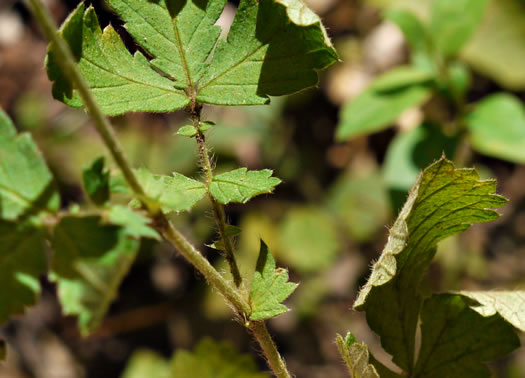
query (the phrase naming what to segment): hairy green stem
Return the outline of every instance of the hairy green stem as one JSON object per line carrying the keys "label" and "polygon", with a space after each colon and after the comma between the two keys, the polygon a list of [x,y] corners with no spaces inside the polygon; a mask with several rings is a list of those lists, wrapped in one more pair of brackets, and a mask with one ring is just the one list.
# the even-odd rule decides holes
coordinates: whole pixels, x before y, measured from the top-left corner
{"label": "hairy green stem", "polygon": [[238,268],[235,257],[233,245],[231,239],[226,232],[226,222],[224,208],[210,193],[209,188],[213,179],[213,168],[211,162],[210,155],[204,135],[200,129],[200,108],[192,112],[192,119],[193,125],[198,131],[196,138],[199,150],[199,153],[202,169],[206,177],[207,186],[207,193],[212,205],[213,212],[219,232],[219,235],[224,244],[224,255],[229,265],[236,287],[240,287],[242,283],[242,277]]}
{"label": "hairy green stem", "polygon": [[85,106],[93,120],[96,128],[119,168],[122,172],[128,184],[136,196],[140,199],[152,218],[157,228],[191,264],[195,266],[211,285],[217,289],[235,308],[237,312],[245,316],[251,311],[248,303],[237,290],[230,285],[213,267],[193,245],[172,225],[164,214],[157,208],[149,205],[143,189],[139,183],[107,118],[100,109],[88,86],[84,80],[76,65],[76,61],[71,52],[70,48],[58,33],[57,28],[46,7],[42,5],[41,0],[27,0],[29,3],[35,17],[38,21],[48,39],[53,43],[55,51],[59,59],[57,60],[67,77],[71,80],[82,99]]}
{"label": "hairy green stem", "polygon": [[287,369],[284,361],[280,355],[272,338],[268,331],[264,321],[251,321],[249,327],[261,347],[269,365],[277,378],[291,378],[291,376]]}
{"label": "hairy green stem", "polygon": [[[251,311],[250,305],[237,289],[231,286],[196,248],[179,232],[162,212],[155,207],[149,205],[143,189],[136,177],[123,151],[107,118],[101,110],[76,65],[76,61],[69,47],[59,34],[56,26],[47,8],[38,0],[26,0],[46,36],[54,45],[55,51],[58,57],[58,62],[66,75],[78,91],[81,98],[105,144],[124,176],[128,184],[136,196],[140,199],[152,218],[155,228],[162,233],[163,237],[173,245],[205,278],[234,308],[238,315],[244,319],[248,318]],[[261,346],[270,366],[278,378],[287,378],[291,377],[273,342],[267,330],[264,322],[254,322],[250,324],[250,329]]]}

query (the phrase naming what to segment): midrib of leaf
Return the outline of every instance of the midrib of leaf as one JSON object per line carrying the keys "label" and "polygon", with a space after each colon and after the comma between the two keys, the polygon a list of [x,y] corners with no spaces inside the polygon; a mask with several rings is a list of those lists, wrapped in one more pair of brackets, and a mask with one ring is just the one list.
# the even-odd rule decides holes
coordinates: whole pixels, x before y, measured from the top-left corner
{"label": "midrib of leaf", "polygon": [[174,29],[177,42],[177,47],[182,61],[182,65],[186,78],[188,84],[188,88],[191,93],[185,93],[191,97],[192,103],[195,101],[195,96],[193,83],[192,83],[188,66],[184,49],[182,43],[179,30],[178,29],[177,22],[176,18],[173,18]]}
{"label": "midrib of leaf", "polygon": [[[103,71],[127,81],[136,84],[158,89],[165,91],[167,94],[174,93],[181,95],[181,93],[175,90],[171,90],[167,88],[160,86],[153,85],[147,82],[140,82],[128,77],[121,74],[117,71],[111,71],[104,67],[96,63],[84,56],[83,55],[82,59]],[[111,64],[112,61],[108,57],[101,47],[98,46],[102,54],[106,57],[108,62]],[[113,63],[111,68],[114,68]],[[123,102],[128,102],[127,100]],[[159,97],[161,96],[156,96]]]}
{"label": "midrib of leaf", "polygon": [[[254,51],[249,54],[242,60],[229,67],[228,69],[219,74],[215,77],[202,86],[200,89],[204,89],[217,80],[221,77],[233,70],[233,69],[246,62],[261,49],[267,44],[263,44],[260,46]],[[229,84],[232,86],[241,86],[244,84]]]}
{"label": "midrib of leaf", "polygon": [[101,293],[107,292],[110,288],[103,280],[94,270],[89,267],[89,265],[82,261],[75,263],[75,269],[80,275],[83,278],[93,287]]}
{"label": "midrib of leaf", "polygon": [[33,209],[36,209],[41,212],[44,212],[50,215],[54,215],[56,213],[51,210],[47,208],[38,206],[36,202],[30,200],[2,184],[0,184],[0,191],[8,195],[5,197],[8,197],[15,202],[23,206],[28,206]]}
{"label": "midrib of leaf", "polygon": [[[101,290],[101,286],[93,286],[97,289],[104,295],[102,295],[103,301],[97,306],[93,312],[93,319],[100,319],[105,313],[107,308],[114,298],[123,277],[129,270],[135,259],[127,258],[118,263],[118,270],[114,271],[112,278],[108,284],[103,284],[106,288],[103,290]],[[102,282],[104,281],[97,276],[96,279]],[[84,276],[89,283],[92,283],[92,281],[88,279]]]}

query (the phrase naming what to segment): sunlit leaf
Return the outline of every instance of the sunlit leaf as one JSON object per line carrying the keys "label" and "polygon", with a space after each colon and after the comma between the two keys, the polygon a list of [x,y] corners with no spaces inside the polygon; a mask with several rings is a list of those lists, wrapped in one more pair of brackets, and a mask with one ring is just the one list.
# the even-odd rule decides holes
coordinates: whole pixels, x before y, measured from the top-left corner
{"label": "sunlit leaf", "polygon": [[276,268],[275,260],[265,243],[261,241],[260,252],[250,290],[250,303],[252,311],[250,315],[250,320],[262,320],[274,317],[289,311],[289,309],[281,303],[291,295],[298,285],[288,281],[288,271],[283,268]]}
{"label": "sunlit leaf", "polygon": [[[335,62],[337,56],[318,17],[298,0],[242,0],[226,40],[218,40],[221,28],[215,25],[226,4],[226,0],[208,0],[198,3],[191,1],[180,3],[140,0],[132,2],[121,0],[106,1],[123,20],[126,28],[137,44],[153,58],[150,62],[140,51],[131,56],[111,25],[101,31],[93,8],[85,9],[83,3],[71,14],[60,31],[75,53],[79,68],[105,112],[114,115],[132,111],[166,112],[184,108],[192,98],[202,103],[233,105],[264,104],[269,102],[269,95],[285,95],[316,85],[318,80],[317,72]],[[80,99],[57,65],[55,54],[51,45],[47,65],[49,77],[55,82],[53,92],[55,97],[71,106],[82,106]]]}
{"label": "sunlit leaf", "polygon": [[151,200],[156,201],[165,212],[178,212],[188,210],[206,195],[206,188],[201,182],[194,180],[174,172],[172,176],[166,176],[153,174],[146,169],[140,169],[136,171],[137,177],[146,194]]}
{"label": "sunlit leaf", "polygon": [[245,203],[255,196],[266,193],[271,193],[276,186],[281,183],[281,180],[272,176],[272,171],[268,169],[257,171],[248,171],[247,168],[240,168],[235,170],[221,174],[215,176],[209,188],[210,192],[215,199],[224,204],[234,202]]}

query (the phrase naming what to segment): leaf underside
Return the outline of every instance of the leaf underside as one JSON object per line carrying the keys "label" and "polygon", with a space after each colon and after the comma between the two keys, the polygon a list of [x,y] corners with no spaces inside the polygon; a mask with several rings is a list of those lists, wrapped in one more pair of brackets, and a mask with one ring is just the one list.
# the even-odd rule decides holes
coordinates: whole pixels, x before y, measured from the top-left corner
{"label": "leaf underside", "polygon": [[[298,0],[242,0],[226,40],[219,39],[221,28],[215,25],[225,6],[227,0],[190,0],[183,2],[172,0],[149,1],[145,0],[105,0],[124,22],[127,30],[139,45],[153,59],[149,60],[140,52],[131,55],[111,25],[101,31],[95,11],[81,4],[62,25],[61,32],[73,51],[79,68],[104,112],[110,116],[132,111],[164,112],[178,110],[188,105],[192,99],[202,103],[221,105],[255,105],[268,103],[270,95],[278,96],[288,94],[316,85],[318,78],[317,72],[335,62],[337,55],[328,38],[319,18]],[[58,67],[53,47],[51,44],[47,61],[48,76],[54,81],[53,92],[55,98],[77,108],[82,105],[79,97]]]}
{"label": "leaf underside", "polygon": [[437,294],[426,300],[421,310],[421,346],[413,377],[458,377],[477,378],[492,377],[491,373],[484,363],[504,356],[520,346],[520,342],[512,326],[496,314],[484,316],[470,308],[464,297],[458,295],[444,294]]}
{"label": "leaf underside", "polygon": [[495,219],[500,215],[492,210],[505,204],[507,199],[495,194],[496,184],[494,180],[480,180],[476,171],[472,169],[455,169],[453,163],[443,158],[424,170],[418,179],[390,232],[388,241],[379,259],[374,265],[371,275],[367,283],[362,289],[354,305],[357,310],[366,311],[368,324],[381,338],[382,345],[386,351],[393,355],[393,361],[410,374],[414,365],[415,335],[419,312],[424,300],[418,290],[421,280],[435,253],[436,244],[446,237],[466,230],[475,222],[487,222]]}

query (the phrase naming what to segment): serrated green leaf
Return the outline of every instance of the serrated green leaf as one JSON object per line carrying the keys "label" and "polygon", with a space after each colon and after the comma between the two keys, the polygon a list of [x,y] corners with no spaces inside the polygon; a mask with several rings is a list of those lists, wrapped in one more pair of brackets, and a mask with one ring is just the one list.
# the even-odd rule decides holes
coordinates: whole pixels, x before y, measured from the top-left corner
{"label": "serrated green leaf", "polygon": [[[97,17],[92,6],[86,10],[82,2],[62,25],[60,33],[70,46],[78,62],[78,67],[102,110],[109,115],[116,115],[131,111],[167,112],[183,108],[190,102],[183,90],[176,88],[173,81],[158,74],[152,67],[144,55],[140,52],[136,52],[133,56],[129,53],[121,39],[111,25],[107,26],[102,33]],[[81,107],[82,102],[77,92],[71,88],[71,84],[65,76],[57,62],[53,44],[50,44],[46,65],[49,78],[54,81],[53,90],[54,97],[70,106]]]}
{"label": "serrated green leaf", "polygon": [[96,204],[100,206],[104,205],[110,199],[110,173],[105,167],[105,157],[99,157],[88,167],[83,170],[83,181],[84,187],[91,200]]}
{"label": "serrated green leaf", "polygon": [[369,354],[367,346],[363,343],[359,343],[355,342],[355,336],[352,343],[352,338],[349,335],[353,336],[350,332],[344,340],[341,335],[337,335],[336,342],[340,353],[350,373],[351,377],[356,378],[379,378],[379,375],[373,365],[369,363]]}
{"label": "serrated green leaf", "polygon": [[140,169],[136,171],[137,177],[147,196],[158,203],[164,212],[178,212],[188,210],[206,195],[206,188],[201,182],[194,180],[175,172],[172,176],[166,176],[153,174],[145,169]]}
{"label": "serrated green leaf", "polygon": [[416,326],[422,301],[422,297],[418,290],[420,282],[434,255],[437,242],[449,236],[466,230],[475,222],[486,222],[498,218],[498,213],[492,210],[505,204],[506,198],[493,194],[497,188],[494,180],[480,180],[475,169],[455,169],[453,163],[443,158],[424,170],[413,187],[405,204],[392,228],[386,245],[378,261],[374,264],[371,275],[354,304],[355,309],[366,312],[368,324],[381,338],[382,345],[386,351],[393,355],[395,363],[410,374],[413,364]]}
{"label": "serrated green leaf", "polygon": [[203,339],[196,347],[193,352],[181,350],[177,351],[172,361],[171,377],[176,378],[181,377],[218,378],[268,378],[268,374],[257,372],[257,366],[251,356],[238,353],[233,346],[226,342],[216,342],[210,339]]}
{"label": "serrated green leaf", "polygon": [[273,257],[266,244],[261,240],[260,250],[253,279],[251,285],[249,298],[252,311],[249,318],[254,321],[268,319],[279,315],[289,311],[289,309],[281,303],[291,295],[298,285],[288,281],[288,271],[283,268],[277,268]]}
{"label": "serrated green leaf", "polygon": [[428,32],[423,24],[415,14],[408,10],[404,9],[389,9],[385,14],[385,18],[395,23],[401,30],[406,40],[415,50],[424,51],[428,46]]}
{"label": "serrated green leaf", "polygon": [[[200,103],[231,105],[265,104],[269,102],[269,95],[289,94],[317,84],[317,72],[337,61],[337,56],[318,17],[298,0],[242,0],[226,40],[218,40],[221,29],[215,25],[225,6],[227,0],[205,0],[201,2],[188,1],[180,4],[169,1],[128,0],[107,0],[107,2],[124,21],[126,28],[137,44],[153,57],[150,63],[139,51],[132,57],[112,27],[107,27],[102,34],[92,7],[84,12],[83,4],[68,18],[61,29],[62,34],[70,45],[79,63],[79,68],[106,113],[114,115],[132,111],[171,111],[185,107],[193,96]],[[52,45],[48,57],[48,75],[55,82],[54,93],[56,98],[72,106],[81,106],[80,101],[58,68]]]}
{"label": "serrated green leaf", "polygon": [[142,214],[134,210],[124,206],[118,205],[113,205],[110,209],[107,215],[109,223],[123,227],[124,233],[130,237],[138,239],[142,237],[160,240],[161,238],[157,231],[150,226],[149,225],[151,222],[149,218]]}
{"label": "serrated green leaf", "polygon": [[22,313],[26,307],[35,304],[40,291],[39,277],[47,271],[47,263],[44,245],[45,237],[44,232],[28,224],[17,224],[0,220],[0,272],[0,284],[2,288],[2,295],[0,295],[0,323],[4,323],[11,315]]}
{"label": "serrated green leaf", "polygon": [[431,88],[425,84],[420,82],[421,78],[417,78],[416,83],[408,81],[401,85],[401,82],[397,80],[397,70],[386,73],[380,76],[376,81],[387,83],[391,81],[395,82],[397,89],[388,91],[383,90],[379,91],[374,89],[374,84],[354,99],[344,105],[341,111],[341,119],[336,132],[336,136],[337,140],[342,141],[347,140],[353,137],[379,131],[390,126],[395,119],[405,110],[409,108],[421,105],[429,98],[432,92]]}
{"label": "serrated green leaf", "polygon": [[29,134],[25,133],[16,135],[16,130],[6,114],[0,109],[0,219],[13,220],[44,215],[54,215],[59,208],[60,200],[54,184],[52,176],[39,150]]}
{"label": "serrated green leaf", "polygon": [[83,335],[90,335],[99,325],[112,302],[118,294],[118,287],[134,261],[139,248],[140,242],[129,237],[125,229],[111,225],[103,224],[101,218],[97,216],[75,216],[71,215],[62,218],[55,228],[52,240],[52,246],[54,250],[51,278],[58,286],[58,296],[64,313],[70,315],[77,315],[80,329]]}
{"label": "serrated green leaf", "polygon": [[469,139],[474,149],[484,154],[513,162],[521,163],[525,163],[525,109],[522,102],[516,97],[510,94],[504,93],[500,93],[486,97],[478,103],[473,111],[466,117],[469,133]]}
{"label": "serrated green leaf", "polygon": [[525,333],[525,292],[521,290],[514,291],[460,291],[456,293],[475,301],[475,304],[469,304],[470,308],[477,312],[484,317],[489,317],[497,313],[504,319],[515,327]]}
{"label": "serrated green leaf", "polygon": [[198,134],[198,130],[192,125],[188,125],[181,127],[177,132],[177,134],[187,137],[193,137],[197,135]]}
{"label": "serrated green leaf", "polygon": [[484,363],[500,358],[518,347],[520,342],[511,325],[505,322],[499,315],[483,316],[473,310],[465,303],[465,299],[458,295],[441,294],[433,296],[425,301],[421,311],[421,347],[413,377],[451,377],[480,378],[492,376]]}
{"label": "serrated green leaf", "polygon": [[170,363],[162,356],[152,351],[142,349],[134,352],[128,361],[125,370],[121,377],[122,378],[142,378],[146,377],[157,378],[171,378],[170,369]]}
{"label": "serrated green leaf", "polygon": [[281,226],[280,239],[281,243],[280,254],[280,258],[289,266],[301,272],[306,273],[318,272],[330,266],[334,261],[341,249],[337,227],[334,219],[326,212],[319,208],[309,207],[293,209],[289,211]]}
{"label": "serrated green leaf", "polygon": [[273,172],[268,169],[257,171],[248,171],[247,168],[241,168],[221,174],[215,176],[209,187],[210,192],[216,200],[223,204],[227,204],[231,202],[245,203],[255,196],[266,193],[271,193],[276,186],[281,183],[280,179],[272,176]]}
{"label": "serrated green leaf", "polygon": [[513,90],[521,90],[525,88],[525,68],[523,64],[525,60],[525,45],[523,41],[525,37],[525,4],[520,0],[497,0],[489,2],[484,19],[474,35],[461,53],[461,57],[476,70],[493,79],[506,88]]}
{"label": "serrated green leaf", "polygon": [[471,37],[482,19],[488,0],[433,0],[430,17],[429,30],[437,49],[443,53],[447,57],[455,55]]}

